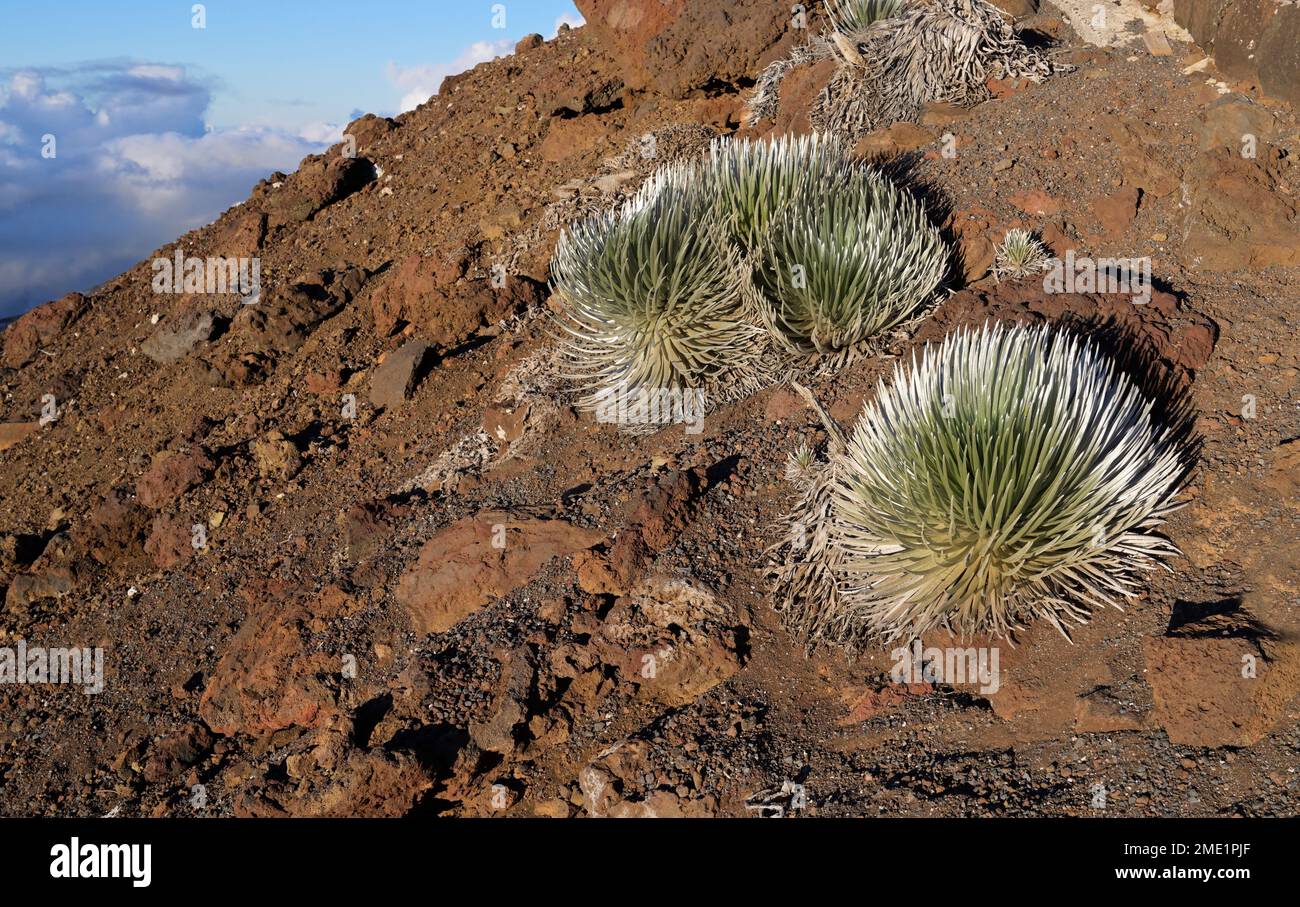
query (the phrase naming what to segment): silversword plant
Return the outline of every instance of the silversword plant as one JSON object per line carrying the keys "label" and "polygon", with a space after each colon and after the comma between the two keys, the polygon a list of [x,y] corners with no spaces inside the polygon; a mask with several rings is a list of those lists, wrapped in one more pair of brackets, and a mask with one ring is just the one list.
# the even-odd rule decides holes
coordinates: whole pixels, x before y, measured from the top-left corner
{"label": "silversword plant", "polygon": [[747,253],[760,248],[772,220],[798,197],[806,198],[840,191],[860,167],[850,156],[844,145],[827,134],[814,133],[797,137],[783,135],[769,141],[717,139],[711,143],[702,174],[707,190],[716,198],[720,217],[733,239]]}
{"label": "silversword plant", "polygon": [[757,379],[764,331],[744,313],[738,256],[718,223],[714,198],[703,190],[695,167],[676,165],[659,170],[624,207],[583,221],[562,233],[552,264],[554,287],[559,306],[567,373],[579,388],[578,407],[604,412],[610,403],[641,393],[641,389],[691,389],[707,393],[710,400],[730,397],[752,386]]}
{"label": "silversword plant", "polygon": [[1052,259],[1047,249],[1030,231],[1015,227],[1007,232],[1002,243],[995,251],[994,277],[999,282],[1005,279],[1016,279],[1035,275],[1045,271]]}
{"label": "silversword plant", "polygon": [[1152,534],[1175,506],[1194,457],[1187,434],[1158,422],[1153,401],[1095,345],[1067,331],[1045,327],[987,326],[954,333],[881,385],[850,436],[814,481],[805,484],[800,505],[792,515],[802,536],[823,540],[806,548],[799,562],[778,573],[787,619],[810,639],[855,647],[870,639],[910,639],[937,627],[1003,636],[1033,614],[1059,628],[1135,592],[1138,574],[1178,551],[1169,541]]}
{"label": "silversword plant", "polygon": [[833,363],[849,357],[863,344],[917,314],[939,286],[947,269],[948,250],[937,229],[930,223],[920,201],[873,169],[862,168],[843,181],[838,191],[827,192],[815,187],[794,198],[773,220],[761,244],[753,270],[754,303],[778,343],[794,354],[828,356]]}
{"label": "silversword plant", "polygon": [[904,0],[827,0],[827,10],[834,29],[841,34],[850,37],[864,31],[875,22],[900,15],[904,9]]}
{"label": "silversword plant", "polygon": [[[661,168],[623,207],[584,220],[562,234],[552,265],[567,376],[578,386],[577,406],[598,413],[622,412],[619,402],[689,390],[714,404],[755,390],[774,373],[773,345],[820,368],[844,364],[877,337],[920,313],[939,285],[947,268],[947,248],[919,200],[872,167],[851,157],[840,143],[823,133],[764,142],[717,140],[700,164],[674,163]],[[630,431],[651,431],[656,419],[637,419],[622,426]]]}
{"label": "silversword plant", "polygon": [[1027,46],[996,6],[984,0],[829,0],[832,29],[793,49],[789,56],[773,62],[760,73],[748,105],[746,121],[750,125],[775,117],[780,105],[780,83],[794,68],[838,56],[840,67],[816,97],[807,114],[813,127],[850,140],[899,120],[917,122],[923,105],[934,100],[969,106],[989,98],[988,79],[1022,78],[1037,82],[1056,72],[1070,68]]}

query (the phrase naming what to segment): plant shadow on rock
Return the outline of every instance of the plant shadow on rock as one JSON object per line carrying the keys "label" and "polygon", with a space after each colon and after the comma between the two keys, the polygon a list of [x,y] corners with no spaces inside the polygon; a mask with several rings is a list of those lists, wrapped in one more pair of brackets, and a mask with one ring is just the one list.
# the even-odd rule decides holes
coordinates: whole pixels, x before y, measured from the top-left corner
{"label": "plant shadow on rock", "polygon": [[949,251],[948,265],[941,285],[957,289],[963,287],[964,262],[962,258],[960,236],[952,227],[952,216],[955,209],[952,197],[933,176],[927,174],[923,166],[925,159],[921,151],[893,153],[879,153],[866,156],[865,161],[919,201],[922,205],[930,222],[935,226]]}
{"label": "plant shadow on rock", "polygon": [[[443,799],[438,796],[444,783],[452,776],[457,757],[471,742],[467,730],[447,723],[441,723],[398,731],[383,748],[392,751],[403,751],[412,754],[436,784],[407,813],[407,817],[433,817],[461,805],[458,801]],[[490,771],[504,759],[499,753],[481,753],[472,775],[479,777]]]}

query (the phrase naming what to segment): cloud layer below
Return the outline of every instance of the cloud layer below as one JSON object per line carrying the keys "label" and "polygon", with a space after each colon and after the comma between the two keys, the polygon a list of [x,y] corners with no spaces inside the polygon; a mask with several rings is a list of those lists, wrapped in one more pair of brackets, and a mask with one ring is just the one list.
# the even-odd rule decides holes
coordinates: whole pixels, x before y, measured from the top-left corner
{"label": "cloud layer below", "polygon": [[507,40],[493,42],[483,41],[476,42],[467,48],[454,60],[448,63],[421,64],[408,67],[402,67],[392,62],[388,63],[386,73],[390,81],[403,92],[399,105],[399,112],[405,113],[418,107],[436,94],[444,78],[468,70],[481,63],[489,61],[512,51],[513,43]]}
{"label": "cloud layer below", "polygon": [[[87,290],[120,273],[165,243],[210,221],[246,196],[256,183],[275,170],[293,171],[304,156],[322,151],[341,138],[342,124],[320,123],[290,129],[261,127],[212,130],[205,121],[213,96],[213,85],[181,65],[111,59],[73,66],[0,71],[0,319],[75,290]],[[450,62],[402,66],[389,61],[385,70],[401,113],[416,108],[435,94],[444,78],[513,51],[513,40],[475,41]],[[553,27],[582,25],[582,18],[564,14]]]}
{"label": "cloud layer below", "polygon": [[[466,48],[452,61],[445,63],[422,64],[404,67],[390,61],[386,68],[386,74],[391,83],[401,91],[399,112],[405,113],[418,107],[437,93],[443,80],[448,76],[463,72],[483,63],[513,52],[515,42],[507,39],[493,41],[478,41]],[[555,19],[554,27],[547,39],[555,37],[562,26],[577,27],[584,25],[585,21],[580,15],[564,14]]]}
{"label": "cloud layer below", "polygon": [[209,131],[203,119],[212,97],[210,87],[180,66],[130,62],[100,62],[67,69],[11,71],[0,85],[0,316],[15,314],[74,289],[88,289],[126,269],[153,249],[213,219],[271,171],[293,169],[304,156],[321,151],[337,136],[335,127],[315,127],[301,135],[265,128]]}

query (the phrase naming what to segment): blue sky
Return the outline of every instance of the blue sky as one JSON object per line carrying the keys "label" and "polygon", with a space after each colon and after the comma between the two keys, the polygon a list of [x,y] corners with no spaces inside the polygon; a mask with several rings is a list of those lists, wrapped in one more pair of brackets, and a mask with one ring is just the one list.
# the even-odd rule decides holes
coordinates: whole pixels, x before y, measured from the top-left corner
{"label": "blue sky", "polygon": [[511,50],[518,39],[534,31],[551,38],[561,22],[582,22],[571,0],[371,0],[361,3],[332,0],[213,0],[203,4],[204,28],[195,28],[192,0],[51,0],[29,3],[5,2],[0,37],[0,315],[12,314],[74,289],[84,290],[114,275],[177,235],[209,222],[272,170],[293,170],[301,158],[336,141],[342,127],[362,111],[394,115],[427,99],[445,76]]}

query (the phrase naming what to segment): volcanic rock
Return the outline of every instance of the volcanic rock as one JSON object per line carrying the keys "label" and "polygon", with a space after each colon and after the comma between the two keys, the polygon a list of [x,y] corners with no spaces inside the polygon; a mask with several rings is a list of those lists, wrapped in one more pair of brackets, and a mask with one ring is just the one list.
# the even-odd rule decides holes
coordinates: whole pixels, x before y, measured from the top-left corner
{"label": "volcanic rock", "polygon": [[502,512],[485,512],[453,523],[424,544],[417,560],[400,579],[396,593],[398,601],[406,608],[416,629],[422,633],[442,633],[495,599],[527,583],[549,561],[595,545],[603,535],[560,520],[521,518]]}

